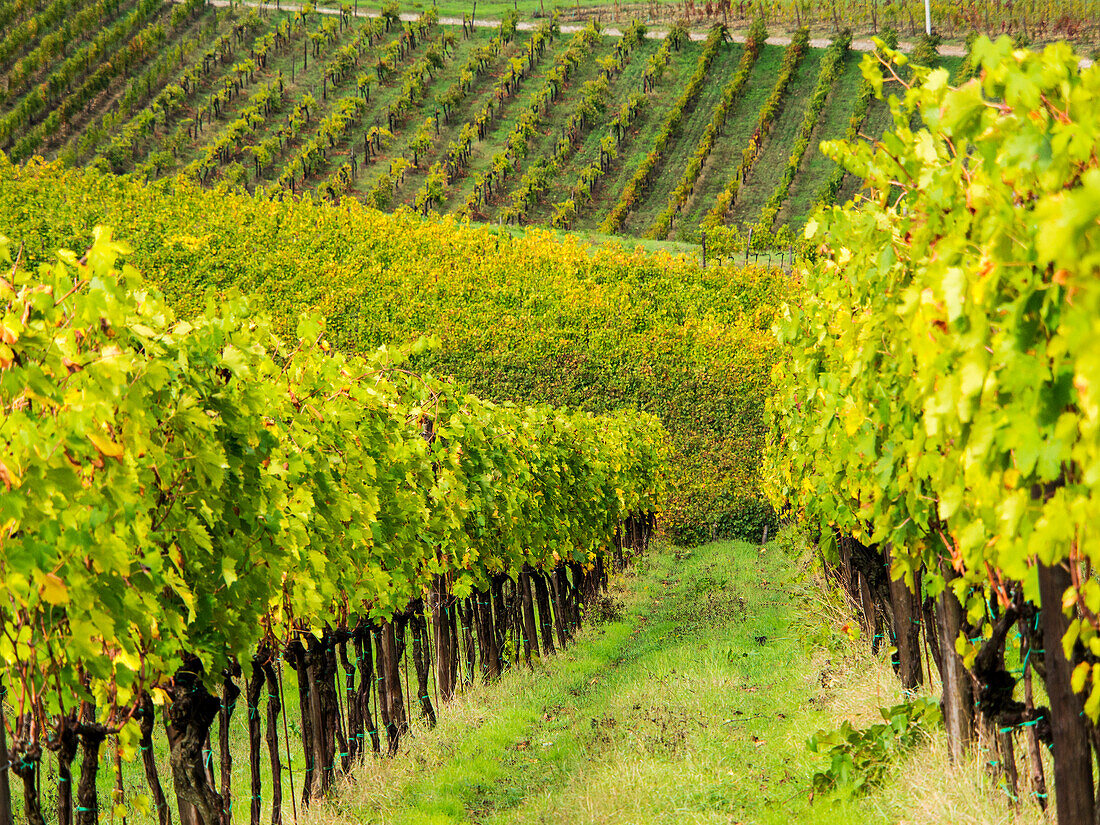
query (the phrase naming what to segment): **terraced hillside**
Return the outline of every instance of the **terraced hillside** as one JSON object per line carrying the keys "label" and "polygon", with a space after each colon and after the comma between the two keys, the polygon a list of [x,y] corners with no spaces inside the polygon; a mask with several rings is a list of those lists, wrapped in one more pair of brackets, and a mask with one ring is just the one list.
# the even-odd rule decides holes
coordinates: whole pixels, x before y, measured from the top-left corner
{"label": "terraced hillside", "polygon": [[702,225],[754,226],[759,236],[788,224],[796,230],[818,201],[850,197],[858,182],[839,178],[817,147],[822,139],[881,132],[887,122],[883,104],[867,102],[857,54],[843,38],[828,49],[811,48],[803,30],[787,45],[767,45],[761,24],[741,44],[718,27],[691,35],[682,27],[648,33],[639,23],[605,36],[596,24],[565,30],[550,17],[520,26],[514,13],[494,27],[442,24],[433,10],[403,15],[396,5],[370,12],[355,5],[320,9],[216,8],[196,0],[176,4],[153,0],[7,0],[9,23],[0,42],[0,147],[18,162],[37,154],[153,179],[183,175],[210,186],[237,187],[275,197],[357,198],[384,210],[404,208],[514,224],[538,223],[664,240],[698,241]]}

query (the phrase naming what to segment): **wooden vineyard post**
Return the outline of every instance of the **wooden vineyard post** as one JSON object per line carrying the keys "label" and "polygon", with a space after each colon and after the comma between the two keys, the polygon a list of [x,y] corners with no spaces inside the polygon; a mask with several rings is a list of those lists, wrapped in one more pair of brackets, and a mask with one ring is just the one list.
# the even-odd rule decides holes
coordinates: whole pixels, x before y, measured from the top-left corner
{"label": "wooden vineyard post", "polygon": [[382,651],[385,664],[384,681],[386,688],[386,700],[390,717],[388,730],[392,728],[393,734],[391,741],[391,755],[396,752],[400,735],[404,733],[407,727],[403,695],[398,666],[397,645],[393,621],[384,623],[382,635]]}
{"label": "wooden vineyard post", "polygon": [[566,604],[561,572],[564,565],[560,564],[550,572],[550,579],[553,601],[553,611],[555,628],[558,638],[559,647],[564,649],[572,634],[568,624],[569,611]]}
{"label": "wooden vineyard post", "polygon": [[997,743],[1001,756],[1001,761],[1004,771],[1008,793],[1014,805],[1019,804],[1018,773],[1014,751],[1013,738],[1011,730],[997,731]]}
{"label": "wooden vineyard post", "polygon": [[491,628],[495,638],[497,651],[499,658],[499,668],[503,671],[504,652],[506,648],[506,629],[507,625],[505,605],[503,595],[503,582],[507,577],[501,574],[493,576],[491,583],[492,605]]}
{"label": "wooden vineyard post", "polygon": [[291,791],[292,809],[295,825],[298,821],[297,800],[294,784],[294,776],[293,763],[287,719],[287,705],[285,697],[282,672],[282,659],[280,659],[278,673],[280,709],[284,734],[284,745],[286,749],[288,777]]}
{"label": "wooden vineyard post", "polygon": [[451,600],[443,577],[437,577],[433,594],[433,616],[435,659],[437,686],[441,703],[447,703],[452,697],[455,683],[453,670],[454,660],[452,644],[453,638],[451,630]]}
{"label": "wooden vineyard post", "polygon": [[1094,794],[1091,755],[1081,697],[1073,691],[1071,684],[1072,663],[1064,656],[1062,640],[1069,623],[1062,610],[1062,596],[1072,583],[1069,571],[1063,565],[1049,566],[1041,564],[1037,567],[1041,603],[1040,618],[1043,642],[1047,692],[1050,699],[1051,721],[1053,731],[1054,781],[1056,804],[1056,818],[1059,825],[1092,825],[1094,813]]}
{"label": "wooden vineyard post", "polygon": [[323,742],[326,754],[325,769],[329,789],[334,784],[338,755],[340,758],[341,769],[346,770],[348,754],[348,745],[345,733],[345,726],[339,691],[339,666],[336,653],[337,635],[330,631],[326,631],[322,640],[318,673],[320,681],[320,695],[325,735]]}
{"label": "wooden vineyard post", "polygon": [[474,640],[474,625],[475,615],[474,601],[477,595],[472,595],[458,603],[459,609],[459,618],[461,619],[466,669],[462,680],[466,684],[472,684],[476,671],[476,657],[477,653]]}
{"label": "wooden vineyard post", "polygon": [[[359,671],[359,686],[358,701],[360,717],[366,734],[371,740],[371,746],[374,753],[380,753],[380,743],[377,722],[372,716],[370,708],[370,703],[374,681],[373,668],[373,656],[371,646],[371,631],[365,628],[356,631],[354,637],[354,643]],[[364,755],[366,747],[364,742],[363,747]]]}
{"label": "wooden vineyard post", "polygon": [[357,757],[363,746],[363,723],[355,681],[357,670],[357,664],[353,664],[349,658],[347,650],[348,642],[353,639],[350,633],[342,639],[339,646],[339,652],[341,663],[345,673],[345,701],[347,708],[347,724],[348,754],[346,771],[350,769],[355,763]]}
{"label": "wooden vineyard post", "polygon": [[[1039,737],[1034,723],[1030,722],[1026,725],[1025,734],[1027,745],[1030,782],[1032,792],[1041,809],[1045,811],[1047,807],[1047,790]],[[1018,623],[1021,640],[1020,649],[1020,658],[1023,663],[1023,675],[1025,714],[1029,720],[1035,720],[1032,678],[1032,669],[1030,659],[1032,643],[1031,620],[1026,616],[1022,616]],[[1037,631],[1039,618],[1037,613],[1034,620]]]}
{"label": "wooden vineyard post", "polygon": [[531,579],[534,585],[535,599],[537,605],[542,637],[542,646],[545,653],[552,654],[556,653],[553,638],[553,617],[551,612],[549,595],[546,581],[542,572],[535,570],[531,572]]}
{"label": "wooden vineyard post", "polygon": [[374,645],[377,694],[376,706],[379,716],[379,725],[384,726],[387,737],[387,751],[391,756],[396,752],[398,736],[396,725],[392,717],[390,699],[388,695],[388,681],[387,674],[388,670],[384,652],[385,622],[383,625],[374,629]]}

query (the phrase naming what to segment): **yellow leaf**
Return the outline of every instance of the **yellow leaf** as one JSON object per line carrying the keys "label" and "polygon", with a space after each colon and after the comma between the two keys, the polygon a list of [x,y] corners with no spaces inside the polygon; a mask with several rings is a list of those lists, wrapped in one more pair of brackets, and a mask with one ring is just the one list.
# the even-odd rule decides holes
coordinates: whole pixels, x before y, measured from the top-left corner
{"label": "yellow leaf", "polygon": [[1081,662],[1074,670],[1071,676],[1071,688],[1076,693],[1081,693],[1092,668],[1087,662]]}
{"label": "yellow leaf", "polygon": [[123,447],[110,439],[94,433],[89,433],[88,437],[99,452],[108,457],[120,458],[123,453]]}
{"label": "yellow leaf", "polygon": [[67,586],[55,573],[49,573],[44,578],[41,590],[41,596],[43,600],[52,605],[66,605],[69,601]]}
{"label": "yellow leaf", "polygon": [[0,463],[0,481],[9,492],[13,488],[18,488],[21,484],[21,478],[7,467],[2,460]]}
{"label": "yellow leaf", "polygon": [[850,436],[855,435],[860,429],[862,422],[862,416],[856,404],[851,398],[847,398],[844,403],[841,415],[844,425],[846,433]]}

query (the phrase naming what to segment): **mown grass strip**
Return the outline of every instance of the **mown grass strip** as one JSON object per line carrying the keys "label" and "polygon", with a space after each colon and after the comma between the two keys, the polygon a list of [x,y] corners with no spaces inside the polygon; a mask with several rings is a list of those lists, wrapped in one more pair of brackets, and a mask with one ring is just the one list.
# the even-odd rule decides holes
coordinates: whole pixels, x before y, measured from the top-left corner
{"label": "mown grass strip", "polygon": [[829,47],[822,61],[815,88],[782,177],[761,212],[758,227],[761,232],[770,233],[777,214],[786,199],[810,143],[811,136],[835,82],[840,75],[851,41],[850,33],[846,33]]}
{"label": "mown grass strip", "polygon": [[689,164],[685,169],[677,186],[669,197],[667,207],[660,213],[644,237],[652,239],[665,238],[669,232],[673,219],[692,194],[703,167],[725,123],[730,110],[741,94],[767,37],[767,33],[762,21],[758,18],[750,33],[736,73],[723,90],[721,99]]}
{"label": "mown grass strip", "polygon": [[795,35],[784,56],[783,65],[771,94],[761,109],[755,129],[747,147],[743,150],[741,162],[730,178],[704,222],[705,226],[716,226],[723,222],[734,202],[741,185],[754,165],[761,152],[763,141],[778,114],[787,88],[805,53],[809,39],[809,30],[803,27]]}
{"label": "mown grass strip", "polygon": [[[858,134],[867,116],[871,103],[874,98],[874,90],[870,80],[865,77],[860,85],[853,110],[843,140],[848,141],[854,140]],[[835,202],[845,176],[845,171],[842,166],[837,165],[830,176],[822,187],[816,201],[818,205],[829,204]],[[895,48],[897,41],[897,33],[892,31],[885,34],[884,41],[888,48]]]}
{"label": "mown grass strip", "polygon": [[656,168],[663,159],[671,141],[677,132],[687,109],[698,97],[720,45],[728,37],[725,28],[716,23],[711,30],[695,71],[666,121],[653,146],[623,191],[616,205],[600,225],[600,232],[613,233],[620,229],[628,213],[635,208],[643,196],[643,192]]}

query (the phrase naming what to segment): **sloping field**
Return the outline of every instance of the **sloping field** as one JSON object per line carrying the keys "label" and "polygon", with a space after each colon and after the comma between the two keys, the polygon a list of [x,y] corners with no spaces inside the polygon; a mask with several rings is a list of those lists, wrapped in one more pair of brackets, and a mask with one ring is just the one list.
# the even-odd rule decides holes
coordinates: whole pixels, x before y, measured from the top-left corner
{"label": "sloping field", "polygon": [[719,99],[724,85],[736,69],[742,50],[740,45],[727,45],[721,47],[710,68],[702,91],[697,102],[685,117],[673,143],[648,189],[646,198],[641,207],[629,215],[624,226],[625,234],[644,235],[658,213],[664,208],[669,194],[678,181],[688,159],[695,150],[703,131],[711,119],[711,112]]}
{"label": "sloping field", "polygon": [[781,209],[778,218],[780,223],[803,224],[820,195],[822,184],[834,170],[835,164],[821,153],[819,146],[822,141],[839,139],[843,137],[849,123],[852,107],[842,104],[854,100],[862,79],[860,68],[862,53],[850,52],[846,57],[843,71],[830,94],[830,98],[811,138],[810,148],[803,157],[799,172],[791,188],[787,201]]}
{"label": "sloping field", "polygon": [[[692,99],[680,100],[691,76],[705,66],[703,35],[682,36],[660,56],[662,70],[651,71],[665,40],[648,37],[621,55],[616,52],[621,33],[586,36],[544,17],[520,29],[515,15],[496,28],[442,24],[432,9],[417,13],[391,5],[377,18],[358,14],[355,6],[320,11],[219,8],[195,2],[168,5],[150,0],[52,0],[27,10],[0,42],[0,64],[7,74],[0,95],[0,148],[18,163],[36,154],[155,180],[183,175],[203,185],[264,191],[269,197],[354,197],[379,208],[462,214],[476,220],[550,224],[590,231],[603,223],[648,155],[657,159],[617,232],[632,236],[653,235],[691,241],[740,162],[778,76],[786,47],[762,46],[667,233],[659,217],[684,174],[747,47],[721,41]],[[751,224],[773,191],[799,131],[824,51],[810,48],[801,58],[761,148],[726,217],[726,223]],[[828,99],[776,224],[802,225],[832,167],[817,149],[818,141],[842,136],[860,84],[859,53],[850,53]],[[875,136],[887,123],[885,106],[873,105],[861,132]],[[680,120],[659,148],[657,138],[681,105]],[[845,180],[838,197],[850,197],[857,182]],[[619,125],[624,111],[634,102],[638,109]],[[551,175],[545,164],[557,154]]]}
{"label": "sloping field", "polygon": [[729,219],[731,223],[752,223],[758,218],[762,207],[773,191],[788,157],[798,129],[803,119],[808,101],[815,85],[822,54],[822,50],[810,49],[802,59],[784,95],[782,108],[770,132],[764,140],[762,152],[742,186],[730,212]]}

